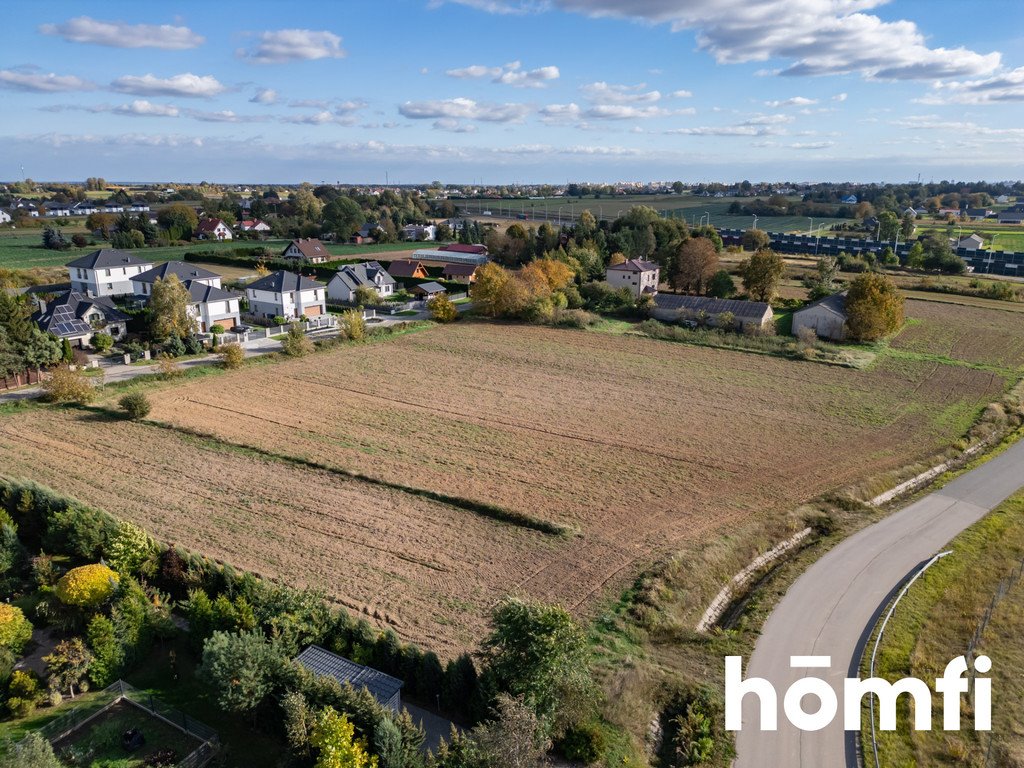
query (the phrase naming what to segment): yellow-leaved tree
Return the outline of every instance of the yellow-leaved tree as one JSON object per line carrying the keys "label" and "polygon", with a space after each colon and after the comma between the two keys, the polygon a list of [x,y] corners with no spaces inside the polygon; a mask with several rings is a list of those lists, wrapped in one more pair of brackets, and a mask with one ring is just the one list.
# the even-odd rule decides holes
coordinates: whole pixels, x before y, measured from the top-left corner
{"label": "yellow-leaved tree", "polygon": [[850,338],[862,341],[875,341],[893,333],[904,324],[904,298],[895,285],[889,278],[882,274],[869,272],[860,275],[851,282],[846,298],[845,309],[848,317],[847,322]]}
{"label": "yellow-leaved tree", "polygon": [[56,595],[64,604],[85,607],[99,606],[113,595],[119,582],[119,575],[101,562],[70,569],[56,584]]}
{"label": "yellow-leaved tree", "polygon": [[369,754],[364,741],[355,738],[353,725],[345,714],[340,714],[331,707],[327,707],[319,713],[312,731],[310,743],[320,751],[314,768],[377,768],[378,762],[377,757]]}
{"label": "yellow-leaved tree", "polygon": [[6,603],[0,603],[0,648],[5,648],[17,655],[20,656],[25,646],[31,638],[33,627],[20,608]]}

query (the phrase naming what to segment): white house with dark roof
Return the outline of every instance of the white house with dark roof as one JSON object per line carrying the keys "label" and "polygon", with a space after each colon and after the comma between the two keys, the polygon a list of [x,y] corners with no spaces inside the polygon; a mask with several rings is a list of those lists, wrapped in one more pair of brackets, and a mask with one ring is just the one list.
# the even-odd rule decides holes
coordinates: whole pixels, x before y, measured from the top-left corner
{"label": "white house with dark roof", "polygon": [[76,291],[66,291],[43,307],[32,316],[32,320],[45,332],[51,333],[59,338],[67,339],[74,345],[83,347],[91,343],[94,333],[107,333],[116,339],[121,338],[126,332],[127,315],[114,306],[112,300],[106,297],[90,297]]}
{"label": "white house with dark roof", "polygon": [[189,313],[198,320],[200,332],[209,332],[214,325],[220,325],[227,331],[240,323],[240,296],[219,287],[196,280],[191,280],[184,283],[192,298],[188,307]]}
{"label": "white house with dark roof", "polygon": [[280,270],[272,273],[246,286],[246,295],[249,305],[249,312],[255,316],[269,319],[278,316],[294,319],[304,316],[309,317],[326,314],[326,285],[289,271]]}
{"label": "white house with dark roof", "polygon": [[970,251],[976,251],[980,249],[984,246],[984,241],[982,237],[975,233],[964,237],[957,242],[955,247],[958,249],[964,249]]}
{"label": "white house with dark roof", "polygon": [[231,240],[233,237],[233,231],[220,218],[212,218],[199,221],[196,234],[199,239],[216,240]]}
{"label": "white house with dark roof", "polygon": [[327,295],[332,301],[354,302],[357,289],[364,287],[374,290],[382,298],[393,295],[396,282],[376,260],[359,264],[342,266],[331,280],[327,283]]}
{"label": "white house with dark roof", "polygon": [[293,261],[314,264],[324,263],[330,260],[331,256],[325,245],[317,238],[300,238],[290,242],[282,252],[282,258]]}
{"label": "white house with dark roof", "polygon": [[611,287],[615,289],[628,288],[633,295],[639,298],[645,293],[653,295],[657,293],[660,275],[660,268],[655,262],[637,259],[630,259],[620,264],[609,266],[606,271],[606,280]]}
{"label": "white house with dark roof", "polygon": [[141,259],[126,251],[115,249],[99,249],[66,264],[73,291],[93,296],[106,296],[129,295],[133,293],[132,278],[137,276],[153,267],[152,262]]}
{"label": "white house with dark roof", "polygon": [[846,339],[848,315],[845,308],[847,292],[842,292],[825,297],[816,301],[793,313],[792,332],[795,336],[803,329],[813,330],[817,337],[837,341]]}
{"label": "white house with dark roof", "polygon": [[152,292],[152,287],[157,279],[166,279],[173,274],[183,283],[193,282],[221,289],[221,276],[209,270],[182,261],[169,261],[146,271],[132,278],[133,293],[139,296],[149,296]]}

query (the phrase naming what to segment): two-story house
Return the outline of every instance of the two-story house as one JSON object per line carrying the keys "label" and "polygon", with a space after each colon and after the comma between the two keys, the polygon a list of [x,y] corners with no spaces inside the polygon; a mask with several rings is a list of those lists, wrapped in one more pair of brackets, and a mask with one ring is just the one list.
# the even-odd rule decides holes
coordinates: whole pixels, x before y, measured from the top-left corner
{"label": "two-story house", "polygon": [[183,284],[191,281],[221,289],[221,276],[209,270],[182,261],[169,261],[146,271],[132,278],[133,293],[138,296],[148,297],[152,292],[152,287],[157,279],[167,279],[171,274],[176,275]]}
{"label": "two-story house", "polygon": [[188,308],[189,313],[198,320],[200,332],[209,332],[213,326],[219,325],[228,330],[240,324],[240,296],[216,286],[194,280],[184,282],[192,298]]}
{"label": "two-story house", "polygon": [[658,289],[660,272],[659,266],[653,262],[637,259],[630,259],[620,264],[609,266],[606,271],[606,280],[613,289],[628,288],[633,295],[639,298],[644,294],[656,294]]}
{"label": "two-story house", "polygon": [[83,347],[90,343],[95,333],[107,333],[115,339],[123,337],[126,332],[127,315],[114,306],[112,300],[106,297],[90,297],[76,291],[67,291],[43,306],[31,317],[41,330],[51,333],[61,339],[68,339],[72,345]]}
{"label": "two-story house", "polygon": [[221,219],[217,218],[211,219],[203,219],[198,224],[196,235],[198,239],[217,240],[229,240],[233,239],[233,232]]}
{"label": "two-story house", "polygon": [[326,263],[331,257],[326,247],[318,238],[299,238],[290,242],[282,252],[282,258],[293,261],[313,264]]}
{"label": "two-story house", "polygon": [[257,317],[270,318],[277,316],[295,319],[303,316],[310,317],[326,314],[326,285],[295,273],[282,270],[272,273],[246,286],[246,295],[249,305],[249,312]]}
{"label": "two-story house", "polygon": [[357,289],[364,287],[370,288],[383,298],[393,294],[396,282],[378,262],[372,261],[359,264],[342,266],[327,285],[327,295],[331,300],[345,302],[354,302]]}
{"label": "two-story house", "polygon": [[73,291],[92,296],[106,296],[129,295],[133,293],[132,278],[152,268],[152,262],[141,259],[126,251],[114,249],[100,249],[74,260],[66,265]]}

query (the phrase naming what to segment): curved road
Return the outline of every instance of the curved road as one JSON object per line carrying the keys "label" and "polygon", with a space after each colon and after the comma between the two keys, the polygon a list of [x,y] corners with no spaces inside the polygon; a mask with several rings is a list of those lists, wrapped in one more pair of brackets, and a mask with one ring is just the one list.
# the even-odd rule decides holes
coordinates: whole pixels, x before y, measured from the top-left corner
{"label": "curved road", "polygon": [[[857,676],[861,653],[880,613],[908,576],[956,536],[1024,485],[1024,440],[991,460],[966,473],[940,489],[843,541],[817,561],[795,582],[767,620],[743,677],[762,677],[773,683],[779,700],[778,731],[760,732],[758,699],[750,694],[743,701],[743,729],[736,734],[737,757],[734,768],[836,768],[857,766],[854,734],[842,730],[842,679]],[[839,712],[829,727],[815,732],[802,732],[791,726],[782,709],[782,699],[791,684],[808,674],[828,681],[839,697]],[[831,669],[815,670],[789,669],[792,655],[831,656]],[[812,713],[818,704],[811,696],[804,703]]]}

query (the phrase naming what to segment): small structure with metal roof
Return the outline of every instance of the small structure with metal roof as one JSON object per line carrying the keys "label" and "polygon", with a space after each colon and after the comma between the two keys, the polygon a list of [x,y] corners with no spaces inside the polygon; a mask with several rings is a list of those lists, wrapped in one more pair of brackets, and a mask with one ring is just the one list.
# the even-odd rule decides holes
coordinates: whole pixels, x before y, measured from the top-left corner
{"label": "small structure with metal roof", "polygon": [[331,677],[343,685],[349,684],[354,688],[365,688],[382,705],[397,713],[401,710],[401,690],[403,681],[372,668],[359,664],[316,645],[310,645],[296,657],[296,661],[318,677]]}

